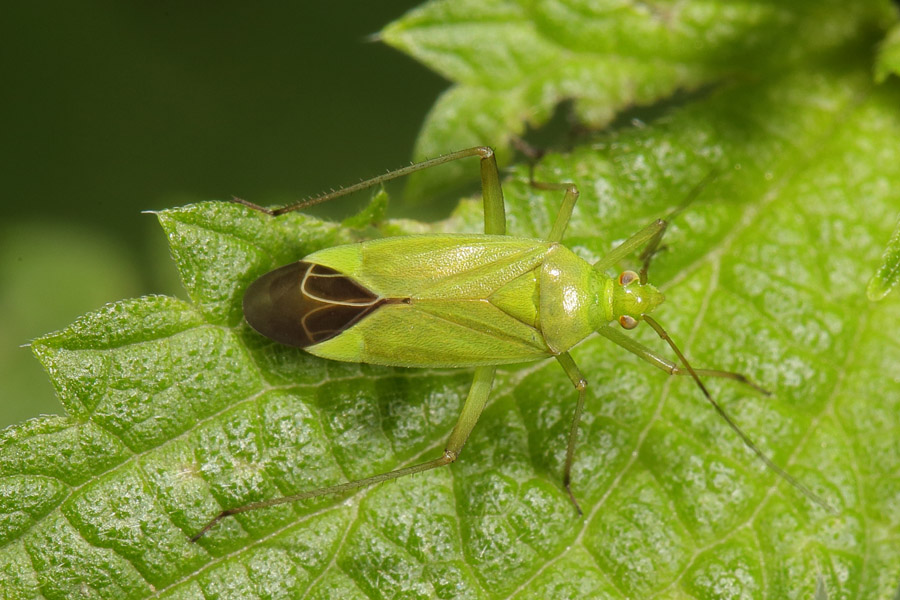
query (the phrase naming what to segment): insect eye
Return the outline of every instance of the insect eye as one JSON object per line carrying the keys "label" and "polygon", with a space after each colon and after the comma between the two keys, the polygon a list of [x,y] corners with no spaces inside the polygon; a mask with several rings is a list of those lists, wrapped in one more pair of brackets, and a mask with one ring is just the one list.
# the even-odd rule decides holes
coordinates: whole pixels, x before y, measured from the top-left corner
{"label": "insect eye", "polygon": [[637,280],[639,276],[636,272],[630,270],[626,270],[621,273],[618,278],[618,282],[622,287],[627,286],[631,283]]}
{"label": "insect eye", "polygon": [[627,330],[633,329],[638,325],[638,321],[634,318],[628,315],[623,315],[619,317],[619,322],[622,327]]}

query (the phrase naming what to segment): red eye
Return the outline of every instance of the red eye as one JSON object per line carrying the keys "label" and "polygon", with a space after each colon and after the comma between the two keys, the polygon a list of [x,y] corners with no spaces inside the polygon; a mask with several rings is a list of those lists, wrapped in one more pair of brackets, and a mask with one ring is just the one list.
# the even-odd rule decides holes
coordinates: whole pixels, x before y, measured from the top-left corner
{"label": "red eye", "polygon": [[625,329],[629,330],[634,328],[638,325],[638,321],[634,318],[628,315],[621,315],[618,320],[621,326]]}
{"label": "red eye", "polygon": [[626,270],[621,273],[618,278],[618,281],[621,286],[627,286],[638,279],[638,274],[630,270]]}

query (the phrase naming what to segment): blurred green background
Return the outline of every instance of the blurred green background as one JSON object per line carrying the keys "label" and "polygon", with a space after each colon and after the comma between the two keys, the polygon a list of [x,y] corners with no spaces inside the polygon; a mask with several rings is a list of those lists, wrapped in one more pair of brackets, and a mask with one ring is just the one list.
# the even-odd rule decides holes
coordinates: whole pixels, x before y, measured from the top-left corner
{"label": "blurred green background", "polygon": [[35,337],[66,326],[79,315],[112,301],[154,292],[184,296],[155,217],[140,212],[235,195],[264,204],[276,204],[312,194],[407,163],[421,121],[446,82],[398,52],[367,38],[418,2],[385,0],[377,2],[316,2],[263,4],[240,2],[85,2],[13,3],[5,7],[2,26],[2,154],[4,214],[0,224],[0,428],[40,414],[63,412],[45,375],[25,344]]}

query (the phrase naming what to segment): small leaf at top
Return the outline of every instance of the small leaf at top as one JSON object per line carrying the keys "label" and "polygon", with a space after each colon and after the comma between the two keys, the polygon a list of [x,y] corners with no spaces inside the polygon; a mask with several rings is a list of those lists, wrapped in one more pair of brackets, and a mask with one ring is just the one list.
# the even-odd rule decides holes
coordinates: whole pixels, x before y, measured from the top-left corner
{"label": "small leaf at top", "polygon": [[882,261],[876,272],[869,281],[867,287],[867,295],[870,300],[877,301],[883,299],[897,283],[900,278],[900,219],[897,223],[882,257]]}
{"label": "small leaf at top", "polygon": [[900,24],[895,24],[885,37],[879,46],[875,67],[875,80],[880,83],[886,80],[890,74],[900,75]]}
{"label": "small leaf at top", "polygon": [[[875,28],[883,29],[896,19],[896,10],[888,0],[868,0],[850,3],[809,0],[789,2],[715,2],[695,0],[684,2],[594,2],[590,0],[431,0],[386,27],[379,36],[387,43],[402,50],[454,83],[435,103],[419,136],[414,154],[417,159],[434,157],[450,151],[482,144],[494,146],[502,162],[508,162],[510,138],[545,123],[562,100],[570,100],[579,126],[596,129],[608,124],[621,110],[634,105],[650,105],[678,91],[745,77],[766,77],[765,73],[777,73],[807,58],[823,54]],[[469,176],[461,165],[449,165],[441,169],[414,175],[407,192],[414,198],[465,181]]]}

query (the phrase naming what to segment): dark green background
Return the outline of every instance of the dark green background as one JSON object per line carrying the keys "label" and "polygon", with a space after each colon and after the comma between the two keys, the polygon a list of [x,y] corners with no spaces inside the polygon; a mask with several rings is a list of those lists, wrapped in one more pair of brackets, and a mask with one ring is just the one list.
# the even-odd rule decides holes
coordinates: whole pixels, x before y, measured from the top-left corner
{"label": "dark green background", "polygon": [[405,164],[410,159],[413,142],[424,116],[446,83],[403,55],[367,37],[416,4],[413,0],[375,2],[331,2],[264,5],[242,2],[12,3],[5,8],[0,33],[2,48],[2,180],[4,216],[0,222],[0,427],[43,413],[62,412],[45,375],[24,344],[32,338],[65,326],[81,314],[118,299],[152,293],[182,294],[155,218],[140,211],[238,195],[263,204],[278,204]]}

